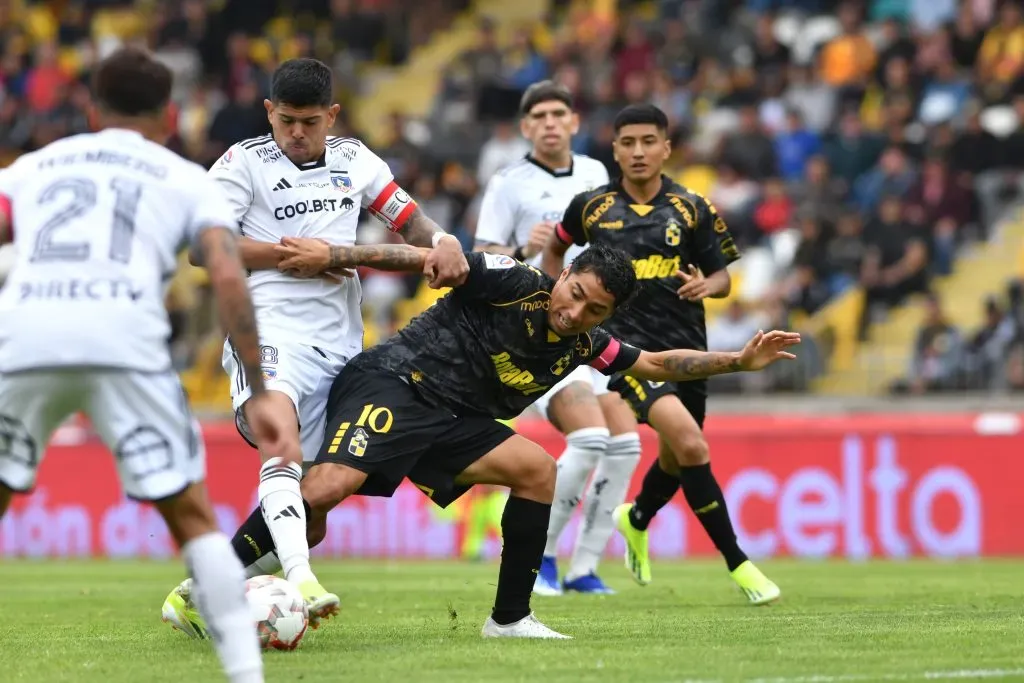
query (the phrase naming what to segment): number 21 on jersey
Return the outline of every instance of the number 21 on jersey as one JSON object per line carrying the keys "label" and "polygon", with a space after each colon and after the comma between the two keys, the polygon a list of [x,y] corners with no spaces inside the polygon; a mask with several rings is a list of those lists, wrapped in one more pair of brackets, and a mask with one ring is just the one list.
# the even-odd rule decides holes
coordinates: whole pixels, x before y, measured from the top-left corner
{"label": "number 21 on jersey", "polygon": [[[99,188],[93,179],[78,177],[61,179],[49,185],[40,194],[36,204],[43,206],[57,204],[61,207],[39,228],[30,258],[34,262],[85,261],[92,255],[90,242],[60,241],[56,238],[57,233],[71,221],[84,215],[97,205]],[[138,207],[143,186],[134,180],[122,177],[113,177],[108,185],[116,196],[111,225],[111,238],[108,256],[110,260],[125,264],[130,261]]]}

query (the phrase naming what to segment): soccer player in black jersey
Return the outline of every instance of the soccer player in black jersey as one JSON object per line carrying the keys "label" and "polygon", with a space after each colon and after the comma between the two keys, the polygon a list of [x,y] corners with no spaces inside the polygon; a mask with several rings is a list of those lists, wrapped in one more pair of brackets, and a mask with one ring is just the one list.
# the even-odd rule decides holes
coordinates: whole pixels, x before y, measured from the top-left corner
{"label": "soccer player in black jersey", "polygon": [[[333,383],[327,409],[327,427],[321,451],[302,483],[311,547],[324,539],[328,512],[351,494],[390,496],[406,476],[442,508],[476,484],[504,485],[512,489],[502,517],[503,548],[494,608],[482,631],[485,637],[565,638],[537,621],[530,610],[530,597],[544,548],[555,483],[555,461],[543,449],[496,420],[515,417],[572,370],[586,363],[606,374],[621,373],[646,381],[682,381],[742,370],[759,370],[777,359],[793,357],[784,349],[799,342],[799,335],[777,331],[756,335],[741,353],[709,353],[685,349],[650,353],[620,342],[598,325],[632,297],[637,280],[626,253],[598,244],[582,253],[554,279],[508,256],[482,253],[466,255],[471,268],[466,280],[389,340],[356,355]],[[427,251],[403,245],[375,247],[338,247],[307,240],[310,249],[324,254],[314,271],[367,265],[390,270],[422,270]],[[273,540],[258,509],[243,525],[232,543],[244,564],[251,566],[273,549]],[[307,268],[297,256],[281,266]]]}
{"label": "soccer player in black jersey", "polygon": [[[623,175],[609,185],[575,196],[546,248],[542,267],[551,274],[561,270],[561,258],[571,244],[609,245],[628,252],[641,287],[635,300],[605,323],[606,330],[623,341],[655,352],[678,348],[706,350],[706,335],[703,299],[728,296],[732,284],[726,267],[740,255],[724,221],[706,198],[681,186],[661,173],[670,152],[665,114],[654,105],[632,105],[620,111],[615,121],[614,154]],[[687,502],[725,560],[733,579],[753,604],[765,604],[780,597],[779,588],[751,563],[738,544],[722,491],[711,470],[708,446],[702,434],[707,393],[705,381],[667,382],[622,374],[612,377],[608,387],[618,392],[626,402],[603,406],[612,434],[635,430],[637,421],[651,425],[659,434],[659,457],[647,473],[635,502],[617,507],[612,515],[626,542],[626,566],[642,586],[651,581],[646,529],[655,515],[681,487]]]}

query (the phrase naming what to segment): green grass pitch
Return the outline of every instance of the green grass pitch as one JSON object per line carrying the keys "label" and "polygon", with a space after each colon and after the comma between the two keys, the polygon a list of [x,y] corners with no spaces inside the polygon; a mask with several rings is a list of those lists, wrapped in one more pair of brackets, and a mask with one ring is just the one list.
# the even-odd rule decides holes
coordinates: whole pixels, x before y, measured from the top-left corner
{"label": "green grass pitch", "polygon": [[[343,614],[307,636],[297,652],[265,654],[267,681],[405,681],[412,682],[599,681],[640,683],[766,680],[778,683],[820,683],[879,680],[1024,680],[1024,561],[994,560],[965,562],[846,563],[773,561],[760,565],[784,589],[781,603],[760,609],[746,606],[719,562],[655,563],[653,583],[645,589],[634,585],[618,563],[607,562],[603,572],[618,595],[534,598],[534,609],[545,624],[575,636],[575,641],[484,641],[478,634],[492,602],[497,564],[350,562],[314,562],[323,583],[343,596]],[[100,683],[222,681],[210,644],[186,639],[159,620],[161,600],[184,574],[175,563],[6,561],[0,564],[0,681]]]}

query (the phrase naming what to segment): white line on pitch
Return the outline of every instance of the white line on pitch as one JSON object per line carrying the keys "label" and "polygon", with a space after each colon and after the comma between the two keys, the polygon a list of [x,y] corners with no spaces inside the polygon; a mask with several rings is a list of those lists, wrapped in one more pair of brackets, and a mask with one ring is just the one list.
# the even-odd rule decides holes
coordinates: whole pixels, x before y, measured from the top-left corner
{"label": "white line on pitch", "polygon": [[[970,669],[905,673],[872,674],[819,675],[741,679],[746,683],[844,683],[864,681],[896,681],[968,679],[991,678],[995,679],[1016,676],[1024,676],[1024,667],[1015,669]],[[681,683],[725,683],[725,679],[686,679]]]}

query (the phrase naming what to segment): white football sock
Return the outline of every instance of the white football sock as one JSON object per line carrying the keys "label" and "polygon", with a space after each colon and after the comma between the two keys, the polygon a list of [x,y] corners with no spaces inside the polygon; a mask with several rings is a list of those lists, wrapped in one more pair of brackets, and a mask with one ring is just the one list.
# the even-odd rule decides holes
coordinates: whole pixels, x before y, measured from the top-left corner
{"label": "white football sock", "polygon": [[611,437],[604,455],[598,463],[584,502],[584,517],[577,540],[569,570],[565,578],[569,581],[596,571],[601,557],[614,530],[612,511],[625,500],[636,467],[641,455],[641,445],[639,433],[633,432]]}
{"label": "white football sock", "polygon": [[598,461],[604,453],[609,439],[609,431],[605,428],[594,427],[577,430],[566,436],[566,449],[557,461],[557,476],[554,497],[550,517],[547,540],[544,552],[544,556],[556,556],[559,537],[581,499],[587,480]]}
{"label": "white football sock", "polygon": [[283,569],[277,555],[276,551],[271,551],[256,559],[254,563],[245,568],[246,579],[258,576],[269,575],[275,575]]}
{"label": "white football sock", "polygon": [[301,467],[295,463],[290,463],[279,457],[274,457],[266,461],[261,468],[258,489],[261,510],[274,542],[277,554],[286,579],[297,584],[314,578],[309,561],[309,549],[306,538],[306,514],[300,491]]}
{"label": "white football sock", "polygon": [[219,532],[211,532],[191,540],[182,547],[182,553],[193,579],[191,597],[206,623],[207,628],[228,679],[232,683],[263,683],[263,664],[257,632],[244,591],[244,573],[227,537]]}

